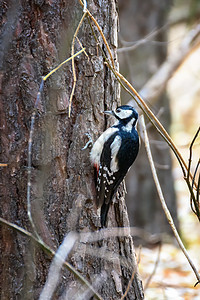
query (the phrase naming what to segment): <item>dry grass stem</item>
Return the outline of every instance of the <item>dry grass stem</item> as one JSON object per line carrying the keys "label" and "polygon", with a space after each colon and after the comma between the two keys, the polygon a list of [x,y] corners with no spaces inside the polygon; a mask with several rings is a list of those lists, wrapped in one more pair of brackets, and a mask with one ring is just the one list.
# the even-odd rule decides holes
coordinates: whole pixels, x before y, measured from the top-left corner
{"label": "dry grass stem", "polygon": [[160,259],[161,250],[162,244],[160,243],[158,247],[158,251],[157,258],[155,262],[154,267],[152,272],[148,278],[144,286],[144,291],[148,288],[151,281],[156,272]]}
{"label": "dry grass stem", "polygon": [[193,189],[196,178],[197,173],[199,169],[200,163],[200,157],[195,168],[194,174],[192,179],[192,183],[190,183],[190,179],[189,174],[191,167],[192,162],[193,148],[196,140],[200,132],[200,127],[199,127],[190,145],[189,150],[188,168],[188,172],[186,177],[185,178],[187,184],[190,190],[190,203],[192,211],[195,213],[199,221],[200,221],[200,212],[199,199],[200,181],[200,171],[196,189],[196,198],[195,195],[194,189]]}
{"label": "dry grass stem", "polygon": [[[114,61],[111,50],[107,41],[105,37],[101,28],[96,20],[87,8],[87,12],[90,17],[96,26],[104,42],[109,54],[111,61],[112,67],[115,68]],[[81,0],[79,0],[80,3],[83,7],[83,4]]]}
{"label": "dry grass stem", "polygon": [[175,226],[173,219],[169,211],[165,201],[161,187],[159,181],[154,163],[151,151],[148,137],[145,125],[144,117],[142,114],[141,119],[141,124],[144,137],[145,146],[150,165],[153,177],[158,194],[159,198],[165,214],[169,223],[180,248],[187,259],[197,278],[198,282],[200,281],[200,276],[187,251],[184,246]]}
{"label": "dry grass stem", "polygon": [[74,59],[74,47],[75,41],[79,31],[84,19],[87,14],[87,12],[84,12],[84,13],[78,25],[73,37],[72,44],[71,52],[72,62],[72,66],[73,80],[73,84],[72,91],[70,95],[69,104],[69,111],[68,113],[70,118],[71,112],[72,100],[73,98],[76,85],[77,80],[75,68]]}
{"label": "dry grass stem", "polygon": [[42,79],[34,106],[34,109],[31,118],[31,122],[29,138],[28,145],[28,163],[27,186],[27,214],[33,230],[38,239],[41,240],[41,238],[38,233],[32,217],[31,206],[31,183],[32,153],[32,147],[34,131],[35,120],[38,107],[39,103],[41,99],[41,94],[43,90],[44,84],[44,83],[52,74],[58,70],[65,64],[71,60],[76,56],[82,53],[82,52],[86,50],[83,48],[75,54],[69,58],[64,61],[46,75],[42,77]]}
{"label": "dry grass stem", "polygon": [[[49,254],[54,257],[56,253],[53,249],[52,249],[40,239],[38,239],[32,234],[26,230],[17,225],[10,222],[0,217],[0,222],[19,232],[24,235],[30,238],[44,250]],[[65,261],[63,265],[65,267],[83,284],[87,286],[93,293],[95,299],[102,300],[102,297],[97,293],[93,287],[72,265]]]}
{"label": "dry grass stem", "polygon": [[[123,75],[116,71],[115,70],[116,73],[122,81],[126,82],[125,83],[130,89],[134,94],[137,97],[134,97],[134,98],[138,105],[147,116],[152,123],[161,134],[162,132],[162,135],[170,147],[173,151],[177,158],[181,166],[184,173],[184,177],[186,175],[187,167],[187,165],[178,149],[172,139],[163,126],[157,118],[153,113],[145,102],[135,89],[128,81],[129,80],[125,79]],[[191,179],[193,177],[191,173],[190,174]]]}
{"label": "dry grass stem", "polygon": [[141,94],[143,99],[148,99],[152,106],[156,101],[162,94],[166,88],[167,83],[174,73],[181,65],[190,54],[199,46],[200,26],[198,25],[187,33],[187,34],[180,44],[179,48],[170,55],[167,58],[159,68],[154,74],[147,82],[140,91],[140,96]]}
{"label": "dry grass stem", "polygon": [[68,255],[72,249],[77,239],[77,234],[73,232],[70,232],[64,239],[62,243],[59,247],[55,254],[51,264],[49,270],[46,282],[40,295],[39,300],[47,300],[51,299],[56,288],[59,282],[60,273],[63,265]]}

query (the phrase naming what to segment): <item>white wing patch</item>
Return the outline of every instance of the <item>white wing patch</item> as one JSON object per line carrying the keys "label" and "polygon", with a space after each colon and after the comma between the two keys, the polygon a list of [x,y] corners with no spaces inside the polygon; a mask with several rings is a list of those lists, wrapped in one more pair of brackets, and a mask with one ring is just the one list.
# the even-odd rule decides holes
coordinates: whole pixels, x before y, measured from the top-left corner
{"label": "white wing patch", "polygon": [[111,136],[113,134],[118,130],[118,128],[114,128],[110,127],[104,132],[102,134],[97,140],[94,144],[91,150],[90,154],[90,158],[91,162],[95,165],[100,165],[100,159],[104,144]]}
{"label": "white wing patch", "polygon": [[111,172],[115,173],[116,172],[120,169],[118,167],[117,154],[121,145],[121,143],[122,141],[120,136],[116,136],[114,140],[111,145],[111,159],[110,168]]}

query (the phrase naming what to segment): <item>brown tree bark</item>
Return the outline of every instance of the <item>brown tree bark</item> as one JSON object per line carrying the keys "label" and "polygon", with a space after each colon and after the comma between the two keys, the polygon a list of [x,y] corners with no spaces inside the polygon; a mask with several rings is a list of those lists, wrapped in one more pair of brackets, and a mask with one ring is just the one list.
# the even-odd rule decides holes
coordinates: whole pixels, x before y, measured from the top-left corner
{"label": "brown tree bark", "polygon": [[[32,215],[38,234],[55,251],[69,231],[84,232],[98,230],[99,218],[94,205],[95,193],[92,167],[89,161],[89,150],[81,151],[88,138],[84,134],[88,131],[95,140],[105,128],[107,123],[103,111],[116,106],[119,101],[119,85],[114,77],[104,64],[103,54],[99,50],[87,19],[85,19],[78,36],[81,43],[86,49],[88,57],[82,54],[75,58],[75,66],[77,77],[77,82],[72,104],[72,115],[68,118],[69,99],[73,83],[71,64],[67,65],[49,78],[45,83],[34,128],[31,176],[31,199]],[[82,15],[82,8],[78,1],[50,0],[18,1],[0,1],[1,40],[0,57],[0,89],[1,162],[8,163],[7,167],[1,168],[1,217],[26,229],[32,231],[27,214],[27,150],[30,131],[30,121],[41,78],[70,55],[73,35]],[[110,238],[98,243],[88,244],[78,243],[67,260],[92,284],[101,273],[101,281],[94,287],[104,299],[119,299],[126,290],[133,271],[134,277],[126,299],[143,299],[142,286],[138,274],[132,238],[128,236]],[[43,251],[26,236],[22,235],[1,222],[1,258],[0,265],[1,299],[38,299],[47,277],[51,260]],[[89,8],[98,21],[110,46],[117,66],[116,48],[117,16],[115,0],[89,1]],[[63,269],[58,286],[53,295],[53,299],[75,299],[78,292],[82,291],[81,283],[68,270]],[[111,207],[109,214],[109,226],[129,226],[123,188],[121,187],[116,203]],[[80,50],[80,45],[76,40],[75,51]],[[106,51],[101,38],[98,43]],[[119,255],[113,261],[112,257],[115,254]]]}
{"label": "brown tree bark", "polygon": [[[167,36],[166,32],[167,14],[169,12],[171,1],[162,2],[158,1],[127,1],[120,0],[119,5],[120,25],[121,47],[130,47],[130,44],[122,42],[124,40],[127,42],[135,42],[134,47],[139,43],[141,44],[131,51],[119,52],[119,59],[121,72],[130,80],[138,91],[141,91],[144,85],[159,68],[160,65],[165,61],[167,54]],[[155,234],[166,233],[172,236],[172,231],[161,206],[151,172],[144,145],[142,142],[140,152],[134,166],[129,173],[127,177],[127,189],[128,193],[126,198],[131,226],[136,226],[144,229],[148,232]],[[177,215],[176,198],[173,181],[171,154],[168,146],[153,127],[149,124],[148,130],[151,146],[152,153],[155,161],[159,178],[167,204],[172,215],[176,225],[178,224]],[[155,102],[151,101],[150,95],[145,95],[145,100],[150,107],[160,120],[169,133],[171,121],[171,116],[168,97],[165,93]],[[122,98],[125,104],[129,99],[128,93],[122,93]]]}

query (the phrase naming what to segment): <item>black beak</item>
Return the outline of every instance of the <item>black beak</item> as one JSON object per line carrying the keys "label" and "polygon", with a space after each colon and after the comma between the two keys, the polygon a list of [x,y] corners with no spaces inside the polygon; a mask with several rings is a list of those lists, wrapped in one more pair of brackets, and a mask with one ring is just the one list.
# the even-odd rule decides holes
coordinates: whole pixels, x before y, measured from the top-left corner
{"label": "black beak", "polygon": [[112,111],[104,111],[105,114],[114,116],[114,112]]}

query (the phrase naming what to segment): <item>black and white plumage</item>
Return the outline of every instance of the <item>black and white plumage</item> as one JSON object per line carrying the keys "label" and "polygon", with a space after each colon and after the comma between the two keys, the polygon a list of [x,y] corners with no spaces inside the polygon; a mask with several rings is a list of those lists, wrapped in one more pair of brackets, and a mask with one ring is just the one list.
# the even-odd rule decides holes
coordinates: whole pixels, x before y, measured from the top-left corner
{"label": "black and white plumage", "polygon": [[107,215],[111,201],[120,183],[121,183],[130,167],[136,159],[139,148],[139,139],[138,134],[135,128],[138,117],[138,114],[134,108],[127,105],[119,106],[115,111],[106,111],[105,113],[113,116],[117,119],[116,123],[105,131],[97,140],[94,144],[91,150],[90,157],[92,163],[95,169],[96,187],[97,196],[96,201],[97,207],[101,207],[101,225],[103,228],[106,224]]}

